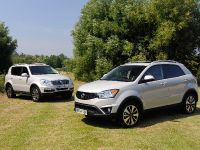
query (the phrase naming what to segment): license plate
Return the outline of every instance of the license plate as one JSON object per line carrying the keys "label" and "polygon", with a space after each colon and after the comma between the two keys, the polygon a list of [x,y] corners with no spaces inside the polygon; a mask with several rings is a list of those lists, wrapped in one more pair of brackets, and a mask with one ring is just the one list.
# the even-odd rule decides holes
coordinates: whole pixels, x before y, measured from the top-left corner
{"label": "license plate", "polygon": [[75,108],[75,112],[82,114],[87,115],[87,110],[81,109],[79,108]]}

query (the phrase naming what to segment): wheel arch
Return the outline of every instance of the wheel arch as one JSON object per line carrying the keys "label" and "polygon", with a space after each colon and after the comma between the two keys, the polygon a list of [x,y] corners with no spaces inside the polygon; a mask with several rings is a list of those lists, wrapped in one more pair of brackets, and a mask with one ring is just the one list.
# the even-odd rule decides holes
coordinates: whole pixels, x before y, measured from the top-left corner
{"label": "wheel arch", "polygon": [[30,93],[31,91],[31,89],[35,86],[39,88],[40,87],[36,84],[35,83],[31,84],[30,89]]}
{"label": "wheel arch", "polygon": [[7,86],[10,85],[12,86],[13,85],[9,82],[5,83],[5,84],[4,88],[5,86],[5,90]]}
{"label": "wheel arch", "polygon": [[198,102],[198,94],[196,90],[194,89],[190,89],[186,91],[182,99],[183,102],[184,99],[186,95],[187,97],[187,95],[192,93],[193,94],[194,94]]}
{"label": "wheel arch", "polygon": [[142,102],[140,98],[136,96],[130,96],[126,98],[125,98],[119,106],[117,112],[118,113],[124,104],[128,103],[129,102],[137,102],[135,103],[139,104],[140,107],[142,112],[144,111],[144,107]]}

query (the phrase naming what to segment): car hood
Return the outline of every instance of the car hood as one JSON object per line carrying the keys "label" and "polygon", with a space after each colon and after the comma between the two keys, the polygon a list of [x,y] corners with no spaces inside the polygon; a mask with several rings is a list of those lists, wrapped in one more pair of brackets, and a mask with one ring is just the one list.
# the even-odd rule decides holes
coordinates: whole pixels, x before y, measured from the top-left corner
{"label": "car hood", "polygon": [[50,74],[46,75],[35,75],[33,76],[39,79],[43,79],[51,81],[58,80],[70,80],[70,78],[66,76],[59,74]]}
{"label": "car hood", "polygon": [[83,85],[78,88],[78,91],[86,92],[91,93],[97,93],[105,90],[114,89],[121,89],[129,85],[133,84],[133,82],[128,82],[114,81],[98,80],[97,81],[91,82]]}

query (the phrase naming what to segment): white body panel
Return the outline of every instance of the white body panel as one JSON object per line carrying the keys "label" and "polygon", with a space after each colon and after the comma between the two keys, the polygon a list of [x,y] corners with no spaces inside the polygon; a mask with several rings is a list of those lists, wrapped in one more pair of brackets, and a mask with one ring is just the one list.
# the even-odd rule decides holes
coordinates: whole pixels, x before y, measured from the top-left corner
{"label": "white body panel", "polygon": [[[92,93],[98,93],[106,90],[113,89],[119,89],[119,93],[113,98],[105,99],[93,98],[95,99],[83,100],[76,97],[75,98],[75,102],[79,103],[84,104],[95,106],[101,109],[101,108],[108,107],[112,107],[112,112],[110,113],[116,113],[120,105],[126,98],[131,97],[136,97],[142,101],[143,107],[144,110],[174,104],[180,103],[182,100],[184,95],[187,91],[191,89],[197,91],[198,89],[197,82],[195,78],[182,64],[176,63],[171,63],[165,62],[163,63],[150,63],[142,64],[147,66],[141,73],[138,77],[134,82],[128,82],[110,81],[100,80],[89,83],[83,85],[78,88],[78,91]],[[146,71],[151,67],[155,65],[156,64],[173,64],[177,65],[182,69],[185,74],[185,75],[173,78],[163,79],[161,80],[144,83],[139,83],[139,82]],[[134,64],[125,64],[128,65],[136,65]]]}
{"label": "white body panel", "polygon": [[[34,64],[30,65],[26,65],[27,64],[23,65],[17,65],[11,66],[8,72],[8,73],[5,78],[5,87],[7,83],[11,84],[13,88],[13,90],[19,92],[30,93],[30,89],[33,84],[38,86],[41,92],[42,93],[50,93],[66,91],[73,91],[74,86],[72,81],[69,77],[59,74],[54,74],[36,75],[32,75],[30,71],[29,66],[34,66]],[[28,77],[24,77],[15,75],[12,75],[11,72],[12,67],[25,67],[28,69],[29,75]],[[41,84],[41,80],[47,80],[51,82],[51,81],[62,80],[68,80],[69,82],[68,84],[62,85],[53,85],[49,86],[43,85]],[[47,89],[52,89],[55,91],[51,92],[52,91],[47,92],[44,90]],[[66,88],[68,89],[61,90],[57,90],[57,88]],[[38,66],[38,64],[35,64],[35,66]]]}

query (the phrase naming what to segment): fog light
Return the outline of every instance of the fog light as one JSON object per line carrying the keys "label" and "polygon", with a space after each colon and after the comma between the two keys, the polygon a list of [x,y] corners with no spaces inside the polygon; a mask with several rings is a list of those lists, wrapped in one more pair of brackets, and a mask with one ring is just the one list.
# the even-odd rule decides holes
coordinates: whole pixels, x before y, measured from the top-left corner
{"label": "fog light", "polygon": [[102,109],[105,113],[106,114],[110,114],[112,110],[112,107],[105,107],[107,108],[102,108]]}

